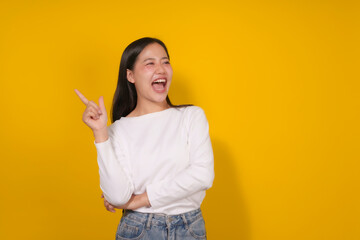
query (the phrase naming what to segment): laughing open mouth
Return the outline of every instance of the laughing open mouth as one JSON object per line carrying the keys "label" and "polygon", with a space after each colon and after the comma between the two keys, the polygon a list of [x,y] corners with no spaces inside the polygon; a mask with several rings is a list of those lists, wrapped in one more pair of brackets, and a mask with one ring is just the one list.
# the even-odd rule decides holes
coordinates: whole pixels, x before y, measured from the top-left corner
{"label": "laughing open mouth", "polygon": [[159,93],[161,93],[165,91],[165,88],[167,81],[165,78],[159,78],[152,82],[152,86],[155,91]]}

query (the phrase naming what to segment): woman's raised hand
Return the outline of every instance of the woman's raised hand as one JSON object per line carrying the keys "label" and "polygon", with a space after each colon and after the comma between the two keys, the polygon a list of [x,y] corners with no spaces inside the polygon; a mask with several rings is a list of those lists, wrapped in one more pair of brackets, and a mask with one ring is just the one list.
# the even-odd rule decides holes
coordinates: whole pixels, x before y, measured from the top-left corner
{"label": "woman's raised hand", "polygon": [[95,138],[95,141],[98,142],[105,141],[107,138],[107,120],[108,122],[107,114],[103,98],[102,95],[99,99],[99,107],[94,101],[90,101],[82,94],[76,89],[75,90],[76,94],[78,95],[81,100],[86,106],[86,108],[83,114],[82,121],[93,130]]}

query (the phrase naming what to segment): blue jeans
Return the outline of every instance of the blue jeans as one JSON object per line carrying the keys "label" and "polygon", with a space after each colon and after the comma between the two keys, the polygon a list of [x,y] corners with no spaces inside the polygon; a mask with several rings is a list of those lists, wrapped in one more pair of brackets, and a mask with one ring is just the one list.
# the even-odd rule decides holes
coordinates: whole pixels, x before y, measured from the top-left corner
{"label": "blue jeans", "polygon": [[205,223],[200,209],[177,215],[175,215],[144,213],[128,210],[123,211],[123,215],[117,229],[116,236],[116,240],[130,240],[128,239],[136,240],[181,240],[206,239]]}

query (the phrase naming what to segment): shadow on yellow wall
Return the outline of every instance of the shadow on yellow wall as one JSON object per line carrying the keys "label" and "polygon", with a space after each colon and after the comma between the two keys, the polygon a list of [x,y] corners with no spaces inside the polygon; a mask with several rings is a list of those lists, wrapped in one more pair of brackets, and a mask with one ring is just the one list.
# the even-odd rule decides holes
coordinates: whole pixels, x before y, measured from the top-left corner
{"label": "shadow on yellow wall", "polygon": [[202,206],[208,234],[210,239],[234,239],[235,237],[238,239],[247,240],[251,239],[250,232],[250,222],[249,215],[247,211],[247,207],[242,194],[242,190],[238,182],[239,177],[236,168],[235,162],[237,159],[232,155],[226,142],[218,138],[214,138],[212,141],[215,163],[215,180],[212,188],[208,190],[207,194]]}

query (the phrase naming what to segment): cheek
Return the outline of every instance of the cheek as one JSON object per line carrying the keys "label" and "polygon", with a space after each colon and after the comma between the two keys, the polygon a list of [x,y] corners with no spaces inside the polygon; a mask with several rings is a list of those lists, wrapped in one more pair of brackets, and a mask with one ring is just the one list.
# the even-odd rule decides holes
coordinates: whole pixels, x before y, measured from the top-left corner
{"label": "cheek", "polygon": [[144,65],[143,71],[148,72],[152,72],[154,68],[154,66],[152,65],[146,65],[145,67]]}
{"label": "cheek", "polygon": [[152,74],[153,71],[151,67],[145,66],[145,67],[137,69],[137,70],[134,75],[135,79],[135,81],[141,81],[145,80],[148,76]]}
{"label": "cheek", "polygon": [[171,74],[172,76],[173,72],[171,65],[170,64],[167,68],[167,71],[170,76]]}

